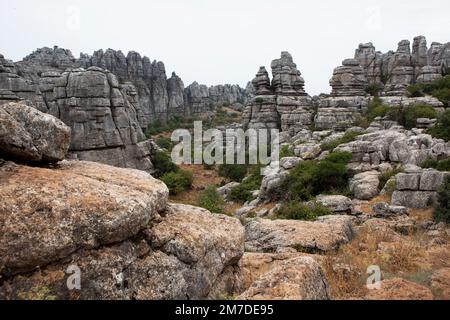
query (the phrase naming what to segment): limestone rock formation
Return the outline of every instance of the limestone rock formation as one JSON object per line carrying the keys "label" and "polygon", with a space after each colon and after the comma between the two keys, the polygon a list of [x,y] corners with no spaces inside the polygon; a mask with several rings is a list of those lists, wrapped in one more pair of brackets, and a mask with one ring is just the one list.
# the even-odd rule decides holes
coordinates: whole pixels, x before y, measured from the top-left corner
{"label": "limestone rock formation", "polygon": [[405,95],[407,86],[417,82],[428,83],[439,78],[444,74],[448,73],[448,69],[450,65],[450,43],[442,44],[433,42],[428,50],[426,38],[422,36],[414,37],[411,52],[411,43],[407,40],[402,40],[398,45],[397,51],[391,51],[384,53],[377,51],[372,43],[360,44],[354,56],[358,61],[364,72],[369,84],[379,84],[383,90],[383,95],[390,96],[400,96]]}
{"label": "limestone rock formation", "polygon": [[432,169],[423,169],[418,168],[414,170],[408,170],[404,173],[397,174],[395,178],[396,184],[395,192],[392,195],[392,204],[395,205],[413,208],[425,208],[434,204],[437,200],[437,191],[441,188],[444,183],[446,178],[450,175],[448,172],[442,172]]}
{"label": "limestone rock formation", "polygon": [[367,88],[368,84],[364,71],[360,65],[358,60],[354,59],[347,59],[342,62],[343,67],[339,67],[334,70],[332,79],[330,81],[330,85],[332,88],[331,96],[362,96],[366,95],[365,89]]}
{"label": "limestone rock formation", "polygon": [[262,129],[279,129],[283,131],[288,132],[293,136],[301,130],[309,127],[313,122],[313,100],[304,92],[304,81],[291,55],[287,52],[281,52],[281,58],[273,61],[271,65],[273,77],[272,84],[265,68],[261,67],[258,72],[252,83],[256,95],[244,111],[243,120],[245,128]]}
{"label": "limestone rock formation", "polygon": [[246,226],[246,248],[253,252],[290,252],[294,251],[311,253],[312,252],[327,252],[337,249],[341,245],[350,241],[354,235],[351,218],[347,216],[329,216],[314,222],[290,220],[278,220],[256,219],[249,222]]}
{"label": "limestone rock formation", "polygon": [[[116,168],[94,163],[65,161],[53,169],[33,168],[7,163],[0,167],[0,192],[2,200],[0,207],[0,273],[2,280],[0,287],[0,299],[28,298],[38,288],[45,286],[50,294],[59,299],[194,299],[215,298],[216,287],[219,283],[231,287],[235,281],[234,270],[244,250],[244,231],[239,220],[221,215],[213,215],[206,210],[182,205],[167,205],[168,189],[164,184],[142,171]],[[82,273],[82,290],[69,290],[66,285],[69,271],[76,266]]]}
{"label": "limestone rock formation", "polygon": [[51,115],[42,113],[36,109],[25,105],[11,102],[6,104],[0,105],[0,145],[1,157],[6,158],[35,163],[48,163],[57,162],[64,159],[70,144],[70,129],[61,121]]}
{"label": "limestone rock formation", "polygon": [[312,257],[297,257],[282,262],[276,267],[256,280],[251,287],[237,298],[239,300],[326,300],[330,299],[329,287],[322,268]]}

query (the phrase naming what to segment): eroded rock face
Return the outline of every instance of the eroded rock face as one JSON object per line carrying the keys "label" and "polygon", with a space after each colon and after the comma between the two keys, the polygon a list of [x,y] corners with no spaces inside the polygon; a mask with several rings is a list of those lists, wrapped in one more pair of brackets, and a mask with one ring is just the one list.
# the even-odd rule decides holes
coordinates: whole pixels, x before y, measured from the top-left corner
{"label": "eroded rock face", "polygon": [[330,299],[329,287],[324,272],[319,264],[312,257],[298,257],[282,261],[270,271],[260,277],[251,285],[249,289],[239,296],[237,300],[326,300]]}
{"label": "eroded rock face", "polygon": [[256,252],[290,252],[294,251],[303,252],[325,252],[335,250],[352,239],[354,234],[351,217],[343,216],[329,216],[314,222],[291,220],[276,220],[256,219],[249,222],[246,226],[246,247],[249,251]]}
{"label": "eroded rock face", "polygon": [[8,103],[0,106],[0,149],[2,158],[16,159],[24,162],[41,163],[48,163],[57,162],[64,159],[69,148],[70,142],[70,128],[66,126],[63,122],[52,116],[41,112],[34,108],[18,103]]}
{"label": "eroded rock face", "polygon": [[395,176],[396,185],[396,189],[392,195],[392,205],[403,206],[411,208],[425,208],[431,206],[437,202],[437,192],[442,186],[449,175],[449,172],[442,172],[432,169],[428,169],[422,170],[418,167],[417,170],[409,170],[405,173],[401,173]]}
{"label": "eroded rock face", "polygon": [[[0,298],[5,299],[25,298],[43,286],[49,290],[48,294],[60,299],[190,299],[219,298],[218,293],[227,294],[223,287],[232,290],[239,285],[235,270],[244,250],[244,230],[239,220],[221,215],[213,215],[206,210],[188,206],[167,204],[168,190],[164,184],[142,171],[116,168],[94,163],[80,162],[62,162],[56,169],[31,168],[8,163],[0,167],[1,182],[0,227],[0,259],[2,282],[0,289]],[[69,291],[66,284],[68,266],[75,266],[81,270],[82,289]]]}
{"label": "eroded rock face", "polygon": [[399,96],[406,95],[406,88],[410,85],[416,82],[422,82],[427,83],[440,78],[443,74],[447,73],[450,57],[449,43],[443,44],[433,42],[428,50],[427,47],[427,42],[424,36],[419,36],[414,38],[411,52],[411,43],[407,40],[403,40],[399,42],[397,50],[383,53],[377,51],[372,43],[360,44],[355,53],[355,58],[364,71],[366,78],[370,84],[378,84],[383,89],[383,95],[390,96]]}
{"label": "eroded rock face", "polygon": [[332,79],[330,81],[330,85],[332,88],[331,96],[365,96],[366,94],[365,90],[368,84],[363,68],[359,65],[359,61],[355,59],[347,59],[343,61],[342,66],[335,69],[333,75]]}
{"label": "eroded rock face", "polygon": [[313,121],[314,107],[312,98],[307,95],[304,90],[304,81],[291,55],[287,52],[282,52],[280,59],[273,60],[271,65],[273,77],[271,84],[268,73],[264,67],[261,67],[252,82],[254,88],[255,96],[251,102],[246,108],[243,115],[243,123],[245,128],[260,129],[278,129],[288,133],[293,136],[303,129],[307,128],[312,125]]}

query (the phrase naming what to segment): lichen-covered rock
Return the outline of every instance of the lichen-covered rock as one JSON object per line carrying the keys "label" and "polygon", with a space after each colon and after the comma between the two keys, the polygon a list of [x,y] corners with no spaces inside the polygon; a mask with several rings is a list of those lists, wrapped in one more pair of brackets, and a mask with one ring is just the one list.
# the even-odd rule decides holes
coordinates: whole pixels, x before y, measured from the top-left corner
{"label": "lichen-covered rock", "polygon": [[381,289],[377,289],[371,290],[369,292],[365,297],[366,300],[433,300],[433,295],[430,289],[416,283],[412,282],[399,278],[395,278],[387,280],[381,281]]}
{"label": "lichen-covered rock", "polygon": [[9,103],[0,106],[0,149],[2,158],[9,158],[32,163],[50,163],[59,161],[64,159],[70,144],[70,128],[65,125],[62,121],[48,114],[44,114],[36,109],[19,103]]}
{"label": "lichen-covered rock", "polygon": [[0,166],[0,192],[2,201],[0,205],[1,233],[0,258],[1,274],[13,274],[24,271],[29,271],[64,257],[81,248],[90,249],[124,240],[135,235],[153,219],[159,211],[163,210],[168,197],[168,189],[163,183],[152,178],[148,173],[126,169],[120,169],[94,163],[82,162],[63,162],[55,169],[33,168],[11,164]]}
{"label": "lichen-covered rock", "polygon": [[298,257],[292,259],[280,262],[279,265],[260,277],[251,285],[249,289],[239,296],[237,300],[326,300],[330,299],[329,286],[322,267],[311,257]]}
{"label": "lichen-covered rock", "polygon": [[246,248],[252,252],[284,252],[287,250],[302,252],[327,252],[337,249],[341,245],[347,243],[353,238],[354,234],[351,217],[343,216],[329,216],[314,222],[291,220],[276,220],[256,219],[249,222],[246,226]]}
{"label": "lichen-covered rock", "polygon": [[[244,230],[239,220],[222,215],[213,215],[206,210],[189,206],[167,204],[168,190],[164,184],[142,171],[116,168],[94,163],[78,162],[62,162],[56,169],[29,168],[8,163],[0,166],[1,184],[0,192],[3,201],[0,205],[0,273],[2,280],[0,291],[0,299],[30,299],[39,288],[46,288],[46,293],[58,299],[191,299],[220,298],[235,291],[240,284],[237,265],[244,251]],[[67,285],[68,276],[78,269],[81,273],[81,290],[70,290]]]}

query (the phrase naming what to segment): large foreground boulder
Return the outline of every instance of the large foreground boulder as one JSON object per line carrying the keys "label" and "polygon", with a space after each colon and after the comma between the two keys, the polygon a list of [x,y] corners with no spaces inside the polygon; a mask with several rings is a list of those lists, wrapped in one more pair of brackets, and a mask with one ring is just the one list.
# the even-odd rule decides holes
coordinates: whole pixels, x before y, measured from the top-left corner
{"label": "large foreground boulder", "polygon": [[354,234],[352,223],[352,218],[347,216],[328,216],[313,222],[308,221],[286,220],[278,220],[256,219],[249,222],[246,226],[246,247],[248,251],[255,252],[292,252],[320,253],[327,252],[338,249],[341,245],[349,242],[353,238]]}
{"label": "large foreground boulder", "polygon": [[36,109],[20,103],[11,102],[6,104],[0,105],[0,156],[6,158],[19,160],[24,162],[39,163],[46,163],[57,162],[64,159],[70,144],[70,128],[61,121],[51,115],[42,113]]}
{"label": "large foreground boulder", "polygon": [[270,271],[264,274],[253,283],[250,288],[237,298],[239,300],[326,300],[330,299],[329,287],[322,267],[311,257],[298,257],[282,261]]}
{"label": "large foreground boulder", "polygon": [[[238,219],[220,215],[213,215],[206,210],[188,206],[167,204],[168,190],[164,184],[142,171],[116,168],[94,163],[78,162],[62,162],[56,169],[31,168],[8,163],[0,167],[0,194],[2,201],[0,207],[0,299],[29,299],[40,293],[59,299],[192,299],[219,298],[218,293],[227,294],[222,288],[229,289],[231,293],[239,283],[234,271],[244,251],[244,230]],[[73,290],[67,284],[75,269],[80,271],[81,288]]]}

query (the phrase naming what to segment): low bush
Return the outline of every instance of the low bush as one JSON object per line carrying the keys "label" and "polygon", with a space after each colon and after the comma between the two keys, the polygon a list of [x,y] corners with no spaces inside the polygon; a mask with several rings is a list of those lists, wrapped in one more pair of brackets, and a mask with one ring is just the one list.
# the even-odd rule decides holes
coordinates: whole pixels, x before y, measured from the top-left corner
{"label": "low bush", "polygon": [[187,171],[179,169],[178,171],[174,172],[170,172],[163,175],[160,179],[166,184],[169,189],[171,195],[177,195],[184,191],[185,191],[191,188],[194,180],[193,174]]}
{"label": "low bush", "polygon": [[446,141],[450,141],[450,110],[446,110],[445,112],[438,117],[438,121],[436,125],[428,130],[428,133],[432,135],[435,138],[442,139]]}
{"label": "low bush", "polygon": [[171,158],[167,153],[160,151],[161,152],[156,152],[156,154],[152,157],[152,161],[154,168],[156,171],[155,175],[157,178],[162,176],[167,173],[174,172],[178,171],[179,169],[176,164],[173,163]]}
{"label": "low bush", "polygon": [[449,106],[450,96],[450,75],[447,75],[442,78],[436,80],[431,83],[427,84],[418,83],[412,85],[407,88],[408,92],[411,97],[420,97],[426,94],[430,95],[440,100],[445,106]]}
{"label": "low bush", "polygon": [[233,181],[240,182],[244,179],[247,173],[247,166],[242,164],[223,164],[219,166],[218,173],[221,177],[229,178]]}
{"label": "low bush", "polygon": [[224,203],[225,203],[223,199],[217,191],[216,187],[210,186],[201,194],[199,198],[198,203],[199,206],[208,210],[213,213],[223,213],[224,211]]}
{"label": "low bush", "polygon": [[294,157],[295,155],[294,151],[291,149],[290,149],[288,145],[283,145],[280,150],[280,155],[279,153],[280,159],[287,157]]}
{"label": "low bush", "polygon": [[378,83],[372,83],[367,86],[365,90],[366,92],[367,93],[373,96],[378,96],[383,89],[383,85]]}
{"label": "low bush", "polygon": [[330,154],[322,161],[306,161],[302,162],[290,172],[288,177],[280,189],[280,194],[282,194],[290,200],[307,201],[322,193],[347,193],[348,181],[350,177],[350,173],[346,166],[353,156],[348,152],[336,152]]}
{"label": "low bush", "polygon": [[229,197],[230,200],[241,203],[252,200],[252,191],[258,190],[260,189],[263,177],[261,174],[261,166],[254,166],[250,171],[249,175],[240,185],[233,188]]}
{"label": "low bush", "polygon": [[379,190],[382,190],[390,179],[403,171],[403,168],[399,167],[400,168],[395,168],[390,170],[383,173],[379,176]]}
{"label": "low bush", "polygon": [[437,222],[443,222],[450,223],[450,178],[447,178],[447,179],[444,185],[441,189],[438,194],[438,205],[434,213],[434,220]]}
{"label": "low bush", "polygon": [[432,106],[426,105],[413,105],[415,106],[408,107],[403,111],[402,120],[404,120],[400,122],[405,128],[410,130],[416,126],[417,119],[422,118],[436,119],[438,116],[437,112]]}
{"label": "low bush", "polygon": [[161,148],[165,149],[169,151],[171,151],[173,147],[173,142],[168,138],[160,136],[160,137],[157,138],[155,142]]}
{"label": "low bush", "polygon": [[286,203],[279,209],[276,215],[278,219],[299,220],[315,221],[318,217],[332,214],[329,209],[321,205],[314,202],[312,203],[304,203],[294,200]]}
{"label": "low bush", "polygon": [[421,165],[422,168],[432,168],[441,171],[450,171],[450,158],[442,160],[426,159]]}

